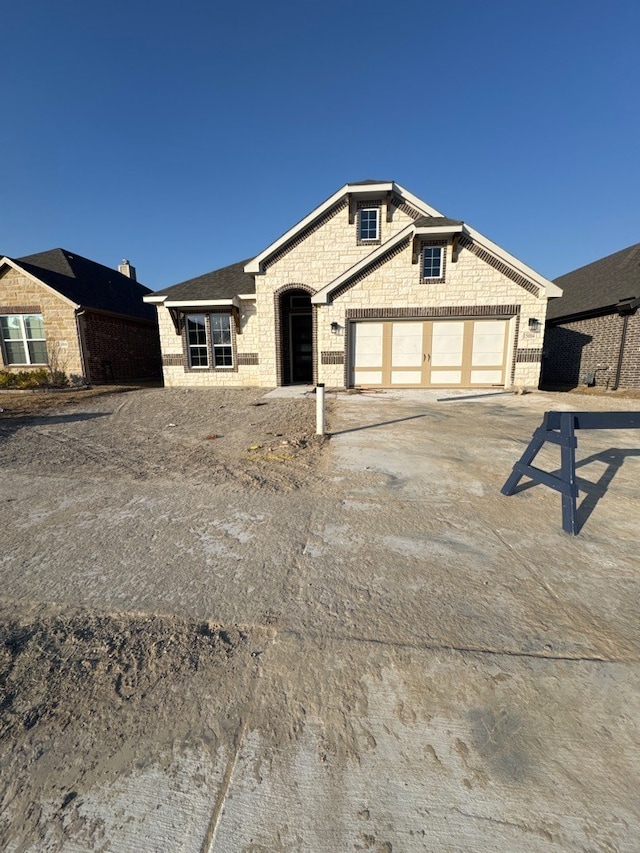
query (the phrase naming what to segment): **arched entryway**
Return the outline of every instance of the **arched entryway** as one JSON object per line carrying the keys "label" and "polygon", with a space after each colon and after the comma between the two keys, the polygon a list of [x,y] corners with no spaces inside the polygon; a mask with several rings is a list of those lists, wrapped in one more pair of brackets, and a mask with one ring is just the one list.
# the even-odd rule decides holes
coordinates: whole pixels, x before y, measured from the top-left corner
{"label": "arched entryway", "polygon": [[313,315],[311,303],[311,293],[303,288],[298,287],[284,290],[278,297],[278,311],[280,331],[280,369],[281,385],[299,384],[311,384],[313,380]]}

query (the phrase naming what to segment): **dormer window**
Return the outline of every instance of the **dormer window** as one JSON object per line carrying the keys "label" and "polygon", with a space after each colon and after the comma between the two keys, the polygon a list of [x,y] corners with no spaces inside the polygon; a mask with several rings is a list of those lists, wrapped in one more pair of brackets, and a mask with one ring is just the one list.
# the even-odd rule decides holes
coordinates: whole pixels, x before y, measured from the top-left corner
{"label": "dormer window", "polygon": [[361,243],[374,242],[380,240],[380,211],[379,207],[363,207],[358,212],[358,238]]}

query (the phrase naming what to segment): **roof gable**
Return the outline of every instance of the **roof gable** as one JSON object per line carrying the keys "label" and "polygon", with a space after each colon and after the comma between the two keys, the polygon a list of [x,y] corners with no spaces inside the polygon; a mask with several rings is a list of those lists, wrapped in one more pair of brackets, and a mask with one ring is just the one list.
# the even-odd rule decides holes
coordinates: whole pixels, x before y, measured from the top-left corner
{"label": "roof gable", "polygon": [[117,271],[64,249],[59,248],[15,259],[7,259],[14,266],[58,293],[77,306],[143,319],[154,320],[153,309],[143,303],[143,297],[152,291],[146,287]]}
{"label": "roof gable", "polygon": [[284,250],[287,245],[299,240],[307,229],[313,228],[317,222],[329,213],[334,207],[344,204],[349,196],[365,198],[378,194],[392,194],[403,205],[412,209],[415,219],[421,216],[432,217],[441,217],[439,212],[394,182],[379,182],[371,180],[351,183],[345,185],[313,210],[305,217],[248,263],[245,268],[246,273],[261,274],[264,270],[264,265],[271,259],[273,255]]}
{"label": "roof gable", "polygon": [[618,303],[629,298],[640,296],[640,243],[638,243],[556,278],[555,283],[561,287],[563,292],[562,298],[549,303],[547,318],[553,320],[578,314],[614,311]]}

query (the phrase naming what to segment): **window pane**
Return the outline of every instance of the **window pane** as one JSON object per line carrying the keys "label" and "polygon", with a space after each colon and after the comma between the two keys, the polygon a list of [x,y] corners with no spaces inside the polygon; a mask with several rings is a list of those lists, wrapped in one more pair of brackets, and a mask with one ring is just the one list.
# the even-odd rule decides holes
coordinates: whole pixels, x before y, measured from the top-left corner
{"label": "window pane", "polygon": [[46,343],[43,341],[29,341],[28,345],[31,364],[48,364],[48,357]]}
{"label": "window pane", "polygon": [[423,278],[432,278],[441,276],[441,269],[442,251],[441,247],[425,247],[423,257]]}
{"label": "window pane", "polygon": [[232,348],[229,346],[219,346],[214,349],[215,366],[220,367],[220,366],[229,367],[233,366]]}
{"label": "window pane", "polygon": [[360,239],[377,239],[378,235],[378,209],[365,209],[360,211],[359,228]]}
{"label": "window pane", "polygon": [[231,343],[230,315],[226,314],[214,314],[211,316],[212,326],[212,339],[214,345],[227,345]]}
{"label": "window pane", "polygon": [[27,338],[36,339],[41,339],[45,338],[43,320],[41,315],[26,315],[24,319]]}
{"label": "window pane", "polygon": [[193,345],[206,345],[206,334],[205,317],[201,315],[193,315],[187,317],[187,327],[189,343]]}
{"label": "window pane", "polygon": [[190,347],[190,358],[191,366],[196,367],[207,367],[208,365],[207,347]]}
{"label": "window pane", "polygon": [[20,317],[17,315],[10,315],[8,316],[3,316],[0,320],[2,328],[2,334],[4,339],[22,339],[22,331],[20,321]]}
{"label": "window pane", "polygon": [[14,341],[10,342],[6,342],[5,346],[7,358],[9,364],[27,364],[24,345],[21,341]]}

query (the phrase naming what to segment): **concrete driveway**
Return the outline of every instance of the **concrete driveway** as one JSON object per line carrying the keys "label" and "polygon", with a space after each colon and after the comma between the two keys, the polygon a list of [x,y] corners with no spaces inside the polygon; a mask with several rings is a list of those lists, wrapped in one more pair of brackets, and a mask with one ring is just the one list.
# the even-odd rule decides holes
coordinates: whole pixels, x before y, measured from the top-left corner
{"label": "concrete driveway", "polygon": [[[640,435],[628,430],[580,435],[580,476],[586,492],[581,508],[582,532],[572,539],[561,531],[560,496],[538,485],[506,499],[498,492],[546,409],[635,409],[636,401],[560,395],[451,394],[422,391],[338,395],[317,478],[306,489],[276,496],[215,490],[161,493],[158,483],[118,485],[112,499],[125,505],[137,496],[134,533],[149,545],[150,578],[133,585],[121,570],[98,567],[81,586],[80,554],[67,547],[65,578],[41,577],[50,600],[95,607],[167,612],[270,631],[245,705],[229,709],[236,735],[220,749],[208,770],[194,769],[193,751],[176,752],[171,773],[128,774],[119,787],[86,791],[80,817],[108,824],[107,841],[91,849],[217,851],[228,853],[475,851],[554,851],[637,851],[640,847],[640,778],[638,488]],[[171,515],[189,518],[191,555],[185,553],[184,523],[175,526],[174,553],[154,554],[152,530],[158,517],[171,526]],[[216,544],[202,532],[206,521],[233,533],[234,545],[204,578],[205,552]],[[38,578],[18,576],[5,566],[5,594],[23,600]],[[119,542],[133,534],[125,518],[111,546],[112,566],[122,566]],[[539,464],[558,468],[557,450],[540,453]],[[73,835],[55,849],[86,850]],[[89,507],[94,523],[101,513],[99,495]]]}

